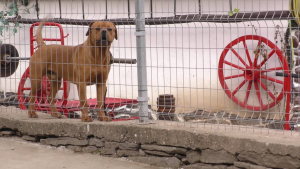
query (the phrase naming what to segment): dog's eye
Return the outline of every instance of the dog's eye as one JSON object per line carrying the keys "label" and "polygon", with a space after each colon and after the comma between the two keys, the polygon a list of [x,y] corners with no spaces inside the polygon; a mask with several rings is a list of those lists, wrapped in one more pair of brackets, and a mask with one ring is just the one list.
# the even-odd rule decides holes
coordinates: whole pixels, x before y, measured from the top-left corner
{"label": "dog's eye", "polygon": [[108,31],[112,31],[112,28],[107,28]]}
{"label": "dog's eye", "polygon": [[98,31],[100,31],[102,29],[100,28],[94,28]]}

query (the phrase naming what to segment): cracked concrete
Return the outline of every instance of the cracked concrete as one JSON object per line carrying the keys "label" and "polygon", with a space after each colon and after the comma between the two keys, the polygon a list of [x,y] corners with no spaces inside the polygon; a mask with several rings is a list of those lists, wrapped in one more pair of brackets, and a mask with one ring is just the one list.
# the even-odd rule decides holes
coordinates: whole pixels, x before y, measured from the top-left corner
{"label": "cracked concrete", "polygon": [[276,130],[237,126],[202,124],[192,124],[175,122],[155,121],[156,124],[140,125],[134,121],[104,122],[95,121],[90,123],[83,123],[78,119],[66,119],[68,118],[58,119],[54,118],[47,114],[39,113],[39,118],[35,119],[28,119],[26,111],[17,111],[11,112],[2,107],[0,114],[0,128],[8,128],[20,131],[23,134],[35,136],[46,136],[69,137],[80,139],[85,139],[89,136],[93,136],[115,142],[128,142],[142,144],[149,144],[166,145],[194,149],[209,149],[217,151],[224,150],[232,154],[238,154],[244,151],[254,152],[258,154],[263,154],[270,153],[283,156],[287,155],[296,158],[300,158],[300,150],[299,133],[291,133],[290,131]]}

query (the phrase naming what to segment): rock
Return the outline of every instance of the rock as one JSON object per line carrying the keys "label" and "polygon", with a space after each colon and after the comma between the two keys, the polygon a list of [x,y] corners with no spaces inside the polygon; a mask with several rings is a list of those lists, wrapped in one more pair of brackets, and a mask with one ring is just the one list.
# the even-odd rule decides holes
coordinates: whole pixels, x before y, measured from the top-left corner
{"label": "rock", "polygon": [[182,169],[227,169],[227,166],[225,165],[214,165],[214,166],[212,165],[200,163],[196,163],[198,164],[187,165],[182,167]]}
{"label": "rock", "polygon": [[255,164],[262,166],[264,163],[264,162],[261,156],[258,154],[254,152],[252,152],[244,151],[240,153],[237,157],[239,161],[244,162]]}
{"label": "rock", "polygon": [[300,163],[299,159],[291,157],[292,156],[284,156],[269,154],[267,154],[263,157],[264,165],[265,166],[272,168],[283,168],[294,169],[298,169],[300,165]]}
{"label": "rock", "polygon": [[238,156],[239,161],[249,163],[256,164],[260,166],[264,166],[272,168],[289,168],[294,169],[292,168],[297,168],[300,166],[300,162],[299,159],[291,157],[292,156],[283,156],[279,155],[267,154],[261,155],[253,152],[243,151]]}
{"label": "rock", "polygon": [[103,155],[115,155],[116,153],[116,149],[114,148],[107,148],[105,147],[100,149],[100,154]]}
{"label": "rock", "polygon": [[141,149],[139,149],[139,152],[140,156],[146,156],[146,153]]}
{"label": "rock", "polygon": [[187,152],[187,149],[183,148],[175,147],[164,146],[150,145],[143,145],[140,147],[144,150],[158,151],[162,151],[170,154],[184,154],[184,156]]}
{"label": "rock", "polygon": [[119,143],[117,142],[105,142],[105,148],[115,148],[115,149],[119,148]]}
{"label": "rock", "polygon": [[140,156],[139,151],[129,150],[117,150],[117,156],[120,157],[124,157],[135,156],[139,156],[139,154]]}
{"label": "rock", "polygon": [[136,162],[144,163],[155,166],[168,168],[172,168],[176,169],[180,167],[182,164],[182,162],[178,159],[175,157],[158,157],[150,156],[148,157],[128,157],[129,160]]}
{"label": "rock", "polygon": [[92,153],[97,151],[99,149],[95,146],[89,146],[85,147],[82,147],[82,151],[86,153]]}
{"label": "rock", "polygon": [[2,131],[1,134],[2,136],[7,137],[12,136],[16,134],[15,131]]}
{"label": "rock", "polygon": [[143,151],[147,154],[158,156],[167,157],[172,157],[172,155],[164,152],[156,151],[145,150]]}
{"label": "rock", "polygon": [[233,155],[223,150],[219,151],[209,150],[211,149],[205,149],[207,150],[203,150],[201,153],[200,161],[203,163],[218,164],[233,164],[236,160],[237,162],[237,158]]}
{"label": "rock", "polygon": [[104,142],[100,139],[94,138],[90,138],[89,141],[88,145],[89,144],[91,146],[95,146],[99,148],[104,147]]}
{"label": "rock", "polygon": [[123,150],[138,150],[140,146],[138,145],[140,144],[130,143],[119,143],[119,148]]}
{"label": "rock", "polygon": [[82,146],[86,146],[88,145],[88,141],[86,140],[80,140],[75,138],[65,137],[61,137],[57,138],[50,138],[42,139],[39,141],[43,144],[55,146],[64,145],[69,145]]}
{"label": "rock", "polygon": [[67,149],[69,149],[75,152],[82,152],[82,147],[78,146],[67,146]]}
{"label": "rock", "polygon": [[250,169],[268,169],[268,168],[261,166],[251,164],[243,162],[234,162],[234,165],[237,169],[237,167],[241,168]]}
{"label": "rock", "polygon": [[179,159],[182,159],[186,157],[178,154],[173,155]]}
{"label": "rock", "polygon": [[226,168],[229,169],[241,169],[235,166],[230,166]]}
{"label": "rock", "polygon": [[186,158],[182,158],[181,160],[184,164],[188,165],[186,164],[190,164],[189,163]]}
{"label": "rock", "polygon": [[17,131],[16,134],[17,136],[22,137],[22,133],[19,131]]}
{"label": "rock", "polygon": [[191,164],[197,163],[198,162],[202,162],[200,161],[201,153],[200,151],[191,150],[187,152],[186,155],[187,161]]}
{"label": "rock", "polygon": [[23,140],[36,142],[39,140],[35,137],[30,136],[26,135],[23,135],[22,138]]}

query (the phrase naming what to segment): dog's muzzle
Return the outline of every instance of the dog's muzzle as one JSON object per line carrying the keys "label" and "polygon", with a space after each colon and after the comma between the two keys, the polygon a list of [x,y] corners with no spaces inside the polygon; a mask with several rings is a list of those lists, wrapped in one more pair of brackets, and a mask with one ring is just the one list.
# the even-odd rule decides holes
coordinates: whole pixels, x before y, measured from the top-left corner
{"label": "dog's muzzle", "polygon": [[107,41],[108,37],[107,36],[107,31],[105,30],[104,29],[101,33],[101,41]]}
{"label": "dog's muzzle", "polygon": [[103,30],[101,33],[101,39],[100,40],[96,40],[96,43],[100,45],[100,44],[103,45],[110,45],[111,43],[111,41],[109,41],[108,36],[108,34],[106,30]]}

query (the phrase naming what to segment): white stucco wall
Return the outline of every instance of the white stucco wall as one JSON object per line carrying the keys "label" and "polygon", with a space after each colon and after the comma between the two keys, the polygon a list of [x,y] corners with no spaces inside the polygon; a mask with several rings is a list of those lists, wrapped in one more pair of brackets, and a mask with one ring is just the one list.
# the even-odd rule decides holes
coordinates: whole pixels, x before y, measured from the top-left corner
{"label": "white stucco wall", "polygon": [[[177,113],[188,112],[198,109],[202,109],[214,111],[225,110],[228,112],[235,112],[244,111],[229,99],[225,94],[219,82],[218,75],[218,64],[221,53],[226,45],[240,36],[251,34],[255,34],[252,24],[257,28],[257,34],[265,37],[274,42],[275,28],[278,25],[285,30],[287,26],[287,21],[275,21],[258,21],[238,23],[190,23],[186,24],[146,26],[147,59],[148,93],[150,99],[149,104],[156,105],[156,99],[159,94],[172,94],[176,97]],[[137,72],[136,65],[124,65],[114,64],[109,75],[108,86],[108,97],[137,98]],[[114,41],[111,50],[115,58],[136,58],[135,26],[126,26],[118,25],[118,40]],[[255,12],[271,10],[288,10],[288,0],[233,0],[233,9],[238,8],[242,12]],[[13,37],[4,40],[4,42],[13,44],[18,50],[21,57],[30,57],[29,40],[29,29],[30,25],[21,25],[19,32]],[[228,0],[201,0],[201,11],[205,14],[226,14],[229,10],[229,4]],[[0,90],[17,92],[18,85],[20,78],[25,70],[28,66],[28,61],[22,61],[19,66],[15,74],[7,78],[1,78]],[[86,19],[103,19],[105,16],[105,1],[101,0],[85,0],[85,15]],[[87,26],[80,26],[62,25],[66,34],[71,34],[65,40],[65,45],[75,45],[84,42]],[[81,0],[62,0],[62,18],[82,18]],[[123,0],[110,0],[108,3],[108,18],[122,18],[127,17],[127,1]],[[173,16],[174,12],[173,0],[153,0],[154,17]],[[199,13],[198,0],[177,0],[177,5],[176,10],[177,14]],[[58,1],[44,1],[40,0],[40,17],[42,18],[49,13],[54,17],[59,17]],[[87,91],[88,98],[96,98],[95,87],[89,87]],[[51,37],[57,36],[54,30],[45,28],[44,36]],[[69,100],[78,98],[77,92],[72,84]],[[150,1],[146,0],[145,5],[146,17],[150,15]],[[23,18],[36,18],[33,8],[30,14],[22,14]],[[134,4],[134,0],[131,0],[131,16],[133,19],[135,9]],[[280,111],[277,109],[272,109],[272,111]],[[30,1],[31,4],[36,1]]]}

